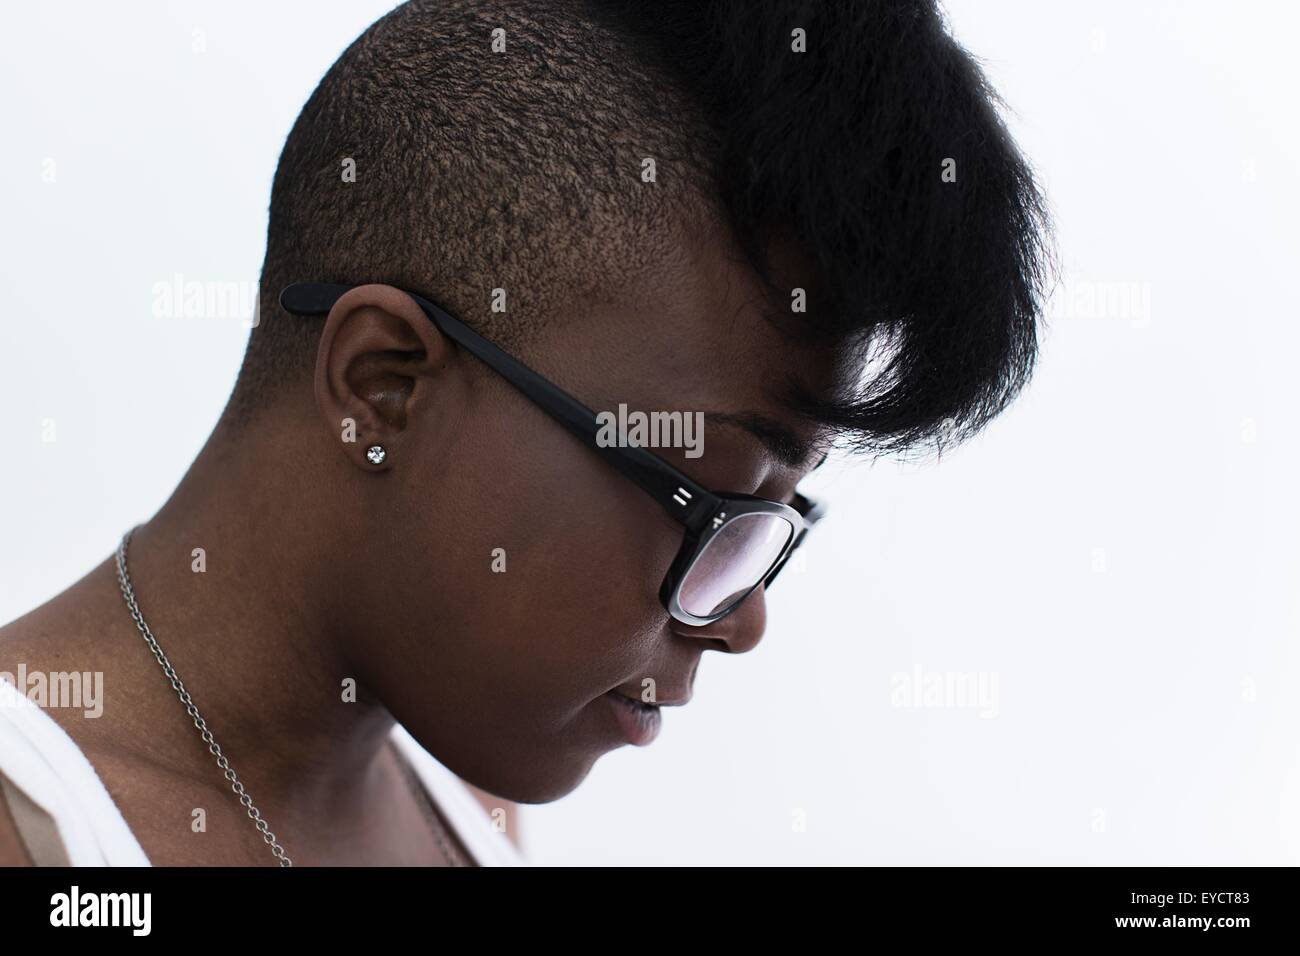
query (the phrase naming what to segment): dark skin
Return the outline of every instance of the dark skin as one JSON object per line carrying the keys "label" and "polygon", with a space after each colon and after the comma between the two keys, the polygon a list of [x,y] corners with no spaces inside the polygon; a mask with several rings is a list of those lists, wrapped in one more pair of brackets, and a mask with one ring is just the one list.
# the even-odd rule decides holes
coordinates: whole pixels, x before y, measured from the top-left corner
{"label": "dark skin", "polygon": [[[624,744],[602,695],[614,688],[638,698],[648,676],[662,701],[688,698],[704,651],[746,652],[765,630],[764,595],[757,590],[731,615],[707,627],[688,627],[668,617],[657,591],[683,535],[660,507],[487,368],[443,336],[408,297],[386,285],[349,291],[326,318],[312,382],[290,389],[255,424],[236,433],[219,426],[166,506],[134,535],[130,571],[144,614],[250,794],[296,865],[393,863],[440,865],[442,857],[385,741],[395,719],[455,774],[476,787],[486,807],[555,800],[576,788],[602,754]],[[761,315],[758,281],[720,230],[684,230],[675,254],[601,303],[575,302],[540,331],[525,360],[594,409],[705,411],[704,455],[690,460],[680,448],[656,452],[708,488],[786,500],[818,459],[824,435],[799,424],[767,391],[792,369],[815,387],[832,386],[834,358],[794,350]],[[0,669],[104,671],[104,715],[92,721],[69,709],[46,710],[85,751],[150,859],[158,865],[276,864],[229,788],[125,610],[110,559],[51,602],[0,630]],[[710,411],[758,414],[776,420],[808,446],[806,458],[787,462],[742,427],[710,424]],[[782,253],[780,274],[801,285],[797,259]],[[365,449],[378,442],[389,454],[379,468],[365,461]],[[207,809],[208,833],[190,832],[194,807]],[[206,549],[206,573],[190,570],[195,547]],[[342,681],[356,680],[358,702],[342,702]],[[491,570],[495,548],[506,549],[506,573]],[[356,421],[356,442],[340,440],[346,418]],[[13,857],[0,816],[0,858]]]}

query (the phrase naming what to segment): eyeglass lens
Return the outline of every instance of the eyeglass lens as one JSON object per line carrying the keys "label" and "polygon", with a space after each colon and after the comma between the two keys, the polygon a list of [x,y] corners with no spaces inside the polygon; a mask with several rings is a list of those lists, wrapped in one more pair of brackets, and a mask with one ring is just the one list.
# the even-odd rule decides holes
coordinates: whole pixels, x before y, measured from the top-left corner
{"label": "eyeglass lens", "polygon": [[770,571],[791,539],[795,529],[786,518],[774,514],[751,513],[738,515],[728,521],[711,539],[687,571],[680,585],[678,599],[682,608],[691,615],[703,618],[718,614],[746,596]]}

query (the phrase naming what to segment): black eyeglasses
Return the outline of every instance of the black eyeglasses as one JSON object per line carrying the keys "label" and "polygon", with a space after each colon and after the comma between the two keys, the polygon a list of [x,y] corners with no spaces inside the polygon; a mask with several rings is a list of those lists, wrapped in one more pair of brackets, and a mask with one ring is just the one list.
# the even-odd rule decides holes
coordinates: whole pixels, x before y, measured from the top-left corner
{"label": "black eyeglasses", "polygon": [[[661,585],[660,598],[672,618],[694,627],[710,624],[733,612],[759,585],[770,586],[810,529],[824,515],[824,507],[797,492],[792,505],[743,494],[715,493],[704,489],[662,459],[640,447],[608,445],[597,440],[602,428],[596,413],[429,300],[404,289],[439,330],[506,379],[524,395],[652,497],[685,529],[683,542]],[[327,315],[337,300],[354,286],[319,283],[298,283],[287,286],[280,294],[280,305],[289,313],[302,316]]]}

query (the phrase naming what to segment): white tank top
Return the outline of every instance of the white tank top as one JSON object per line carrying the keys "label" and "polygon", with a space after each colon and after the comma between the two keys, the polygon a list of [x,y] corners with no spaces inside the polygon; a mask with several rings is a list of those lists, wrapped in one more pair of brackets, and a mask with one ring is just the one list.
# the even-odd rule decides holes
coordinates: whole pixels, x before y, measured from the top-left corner
{"label": "white tank top", "polygon": [[[74,866],[150,866],[149,861],[90,762],[61,726],[9,682],[0,678],[0,799],[7,801],[22,838],[33,856]],[[399,753],[413,769],[462,844],[478,866],[524,866],[529,865],[510,840],[493,826],[486,810],[454,774],[437,761],[398,723],[391,734]]]}

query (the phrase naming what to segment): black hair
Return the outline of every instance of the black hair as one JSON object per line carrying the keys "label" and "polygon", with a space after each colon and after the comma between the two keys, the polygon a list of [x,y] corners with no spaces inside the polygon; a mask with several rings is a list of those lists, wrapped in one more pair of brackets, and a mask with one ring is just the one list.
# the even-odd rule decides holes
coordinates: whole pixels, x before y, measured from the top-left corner
{"label": "black hair", "polygon": [[[777,288],[768,257],[776,237],[789,238],[812,268],[807,311],[780,320],[809,344],[834,348],[871,370],[845,395],[813,395],[788,382],[788,405],[871,451],[898,451],[973,433],[1004,408],[1028,380],[1037,353],[1036,325],[1052,271],[1049,223],[1041,193],[999,116],[999,102],[974,60],[949,35],[936,4],[927,0],[747,2],[743,0],[445,0],[412,0],[378,21],[344,52],[315,90],[287,139],[273,186],[259,325],[254,331],[228,415],[247,416],[263,394],[311,367],[319,324],[285,315],[275,302],[280,287],[292,281],[381,282],[422,290],[503,345],[526,348],[531,317],[561,314],[564,303],[634,273],[672,241],[671,225],[706,208],[729,226],[750,262],[788,312],[791,290]],[[510,320],[488,312],[489,289],[510,288]],[[646,190],[637,175],[642,156],[655,156],[660,182]],[[492,30],[504,29],[505,53],[491,52]],[[340,175],[346,159],[355,162],[355,183]]]}

